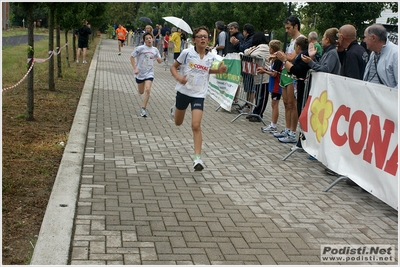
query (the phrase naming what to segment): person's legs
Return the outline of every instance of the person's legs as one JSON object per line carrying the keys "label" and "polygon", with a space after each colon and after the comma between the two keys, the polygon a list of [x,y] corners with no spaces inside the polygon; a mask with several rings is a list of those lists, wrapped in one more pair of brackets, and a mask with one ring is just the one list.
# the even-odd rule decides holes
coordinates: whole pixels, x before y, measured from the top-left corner
{"label": "person's legs", "polygon": [[298,116],[297,118],[296,99],[294,95],[294,89],[293,82],[286,87],[287,105],[288,114],[287,119],[288,125],[290,130],[294,132],[296,131]]}
{"label": "person's legs", "polygon": [[148,100],[149,102],[150,94],[151,90],[152,82],[151,80],[147,80],[143,83],[143,86],[139,92],[141,94],[143,94],[142,108],[146,108],[147,106]]}
{"label": "person's legs", "polygon": [[77,53],[77,58],[76,62],[79,63],[79,60],[81,52],[82,49],[80,48],[78,48]]}
{"label": "person's legs", "polygon": [[85,47],[81,50],[83,50],[83,62],[86,62],[86,56],[87,48]]}
{"label": "person's legs", "polygon": [[279,115],[279,100],[276,100],[272,99],[271,104],[272,109],[271,116],[271,121],[275,126],[277,123],[277,122]]}
{"label": "person's legs", "polygon": [[121,52],[122,43],[119,39],[118,41],[118,50],[120,54]]}
{"label": "person's legs", "polygon": [[289,107],[287,87],[282,87],[282,95],[284,104],[285,112],[285,126],[288,130],[290,127],[290,111]]}
{"label": "person's legs", "polygon": [[193,111],[192,109],[192,127],[194,146],[194,151],[195,155],[201,155],[202,145],[202,141],[201,122],[203,114],[203,110],[198,109],[194,109]]}

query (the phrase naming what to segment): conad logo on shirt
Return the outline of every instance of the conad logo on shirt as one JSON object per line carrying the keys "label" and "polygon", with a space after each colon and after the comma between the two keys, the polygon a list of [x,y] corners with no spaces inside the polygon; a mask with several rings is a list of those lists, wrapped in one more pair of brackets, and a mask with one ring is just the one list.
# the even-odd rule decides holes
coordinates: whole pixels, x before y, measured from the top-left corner
{"label": "conad logo on shirt", "polygon": [[192,68],[200,69],[206,71],[209,69],[205,66],[193,63],[192,61],[189,65],[191,69]]}

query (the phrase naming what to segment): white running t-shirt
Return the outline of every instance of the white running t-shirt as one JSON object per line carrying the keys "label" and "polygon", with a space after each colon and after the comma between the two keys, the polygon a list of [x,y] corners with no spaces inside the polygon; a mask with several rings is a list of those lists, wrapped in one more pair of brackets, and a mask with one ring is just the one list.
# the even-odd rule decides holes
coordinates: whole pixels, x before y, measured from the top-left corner
{"label": "white running t-shirt", "polygon": [[187,83],[184,85],[178,82],[175,88],[179,92],[188,96],[199,98],[205,98],[207,94],[208,88],[208,83],[209,71],[215,58],[213,54],[209,52],[200,60],[200,56],[195,49],[195,47],[191,47],[182,51],[180,55],[176,60],[181,64],[180,69],[180,74],[187,77]]}
{"label": "white running t-shirt", "polygon": [[154,78],[154,60],[161,57],[159,51],[156,47],[150,47],[146,45],[141,45],[137,47],[136,47],[132,53],[131,52],[131,56],[137,58],[136,63],[139,73],[135,74],[135,78],[139,80],[143,80],[149,78]]}

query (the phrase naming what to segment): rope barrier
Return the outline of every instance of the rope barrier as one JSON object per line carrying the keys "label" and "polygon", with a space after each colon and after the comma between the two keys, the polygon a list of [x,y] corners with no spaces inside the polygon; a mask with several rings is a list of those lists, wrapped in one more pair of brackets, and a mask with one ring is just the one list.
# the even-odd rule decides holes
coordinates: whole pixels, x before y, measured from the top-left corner
{"label": "rope barrier", "polygon": [[14,85],[6,88],[3,88],[2,91],[3,92],[14,88],[21,84],[26,78],[33,68],[35,62],[38,63],[43,63],[49,60],[53,55],[57,55],[61,53],[61,51],[64,47],[68,46],[68,43],[65,44],[65,45],[60,48],[59,47],[55,48],[58,50],[57,54],[54,50],[48,52],[49,56],[49,57],[44,59],[42,58],[38,58],[28,59],[28,64],[31,60],[32,62],[32,63],[26,74],[25,74],[21,80]]}

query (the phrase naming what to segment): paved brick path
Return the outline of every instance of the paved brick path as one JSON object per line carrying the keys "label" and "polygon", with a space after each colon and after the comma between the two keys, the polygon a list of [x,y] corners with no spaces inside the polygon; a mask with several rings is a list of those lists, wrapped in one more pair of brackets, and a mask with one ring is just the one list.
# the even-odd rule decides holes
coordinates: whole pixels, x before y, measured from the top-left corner
{"label": "paved brick path", "polygon": [[[279,143],[271,134],[264,134],[259,130],[263,123],[249,122],[243,117],[231,123],[236,114],[215,109],[219,106],[210,98],[206,99],[206,106],[202,124],[203,134],[203,157],[206,167],[202,172],[192,172],[193,140],[190,126],[191,116],[189,111],[182,126],[176,127],[167,113],[174,100],[176,82],[162,64],[156,66],[156,74],[148,107],[149,117],[145,118],[140,117],[141,96],[137,92],[129,57],[133,47],[123,47],[121,56],[117,56],[117,44],[115,40],[103,39],[100,46],[83,168],[70,263],[74,265],[87,264],[142,265],[155,264],[254,265],[283,264],[291,265],[320,264],[320,246],[327,244],[394,244],[398,243],[398,212],[371,195],[341,182],[325,194],[322,190],[335,179],[324,172],[324,167],[316,161],[309,160],[306,153],[297,152],[285,161],[281,160],[289,151],[290,145]],[[284,110],[281,104],[279,130],[283,126]],[[265,121],[269,122],[271,110],[268,106]]]}

